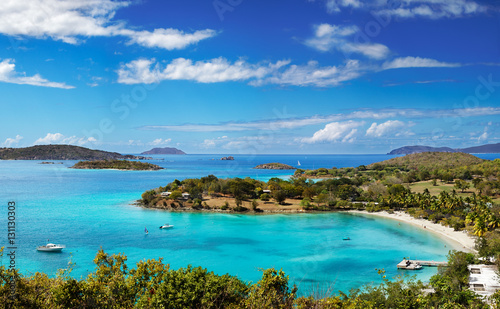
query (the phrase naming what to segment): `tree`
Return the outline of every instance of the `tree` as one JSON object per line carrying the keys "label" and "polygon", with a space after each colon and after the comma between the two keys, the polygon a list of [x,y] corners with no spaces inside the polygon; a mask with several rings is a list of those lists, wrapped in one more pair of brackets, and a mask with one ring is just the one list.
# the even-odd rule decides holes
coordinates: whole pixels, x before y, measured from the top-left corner
{"label": "tree", "polygon": [[316,196],[315,201],[318,205],[319,206],[321,205],[319,204],[325,203],[325,205],[328,200],[328,194],[321,192],[323,193],[321,193]]}
{"label": "tree", "polygon": [[276,270],[272,268],[263,271],[262,279],[255,284],[251,286],[247,299],[245,300],[246,308],[265,308],[288,309],[292,309],[298,288],[294,286],[290,289],[288,285],[289,277],[281,270]]}
{"label": "tree", "polygon": [[175,190],[173,191],[172,191],[169,197],[169,198],[174,200],[178,199],[182,197],[182,192],[179,190]]}
{"label": "tree", "polygon": [[270,197],[270,195],[266,193],[264,193],[260,195],[260,199],[263,201],[269,201]]}
{"label": "tree", "polygon": [[144,205],[150,205],[151,201],[157,197],[155,190],[149,190],[145,192],[144,192],[141,197],[142,197],[142,201]]}
{"label": "tree", "polygon": [[285,191],[281,190],[274,190],[273,193],[273,197],[278,203],[278,204],[282,205],[286,199],[286,195]]}
{"label": "tree", "polygon": [[462,193],[471,186],[470,185],[467,181],[461,179],[457,179],[456,181],[455,179],[455,183],[454,187],[457,189],[460,189]]}

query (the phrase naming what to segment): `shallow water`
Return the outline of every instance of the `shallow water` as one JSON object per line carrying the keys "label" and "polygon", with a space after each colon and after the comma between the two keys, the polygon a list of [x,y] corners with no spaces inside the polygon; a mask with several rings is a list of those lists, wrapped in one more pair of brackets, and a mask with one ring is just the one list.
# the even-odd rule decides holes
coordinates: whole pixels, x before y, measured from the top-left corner
{"label": "shallow water", "polygon": [[[73,277],[86,276],[94,267],[92,260],[100,246],[108,253],[124,253],[128,258],[129,267],[133,267],[138,260],[161,257],[174,268],[184,267],[190,264],[204,267],[219,274],[229,273],[247,281],[257,281],[261,276],[260,268],[282,268],[299,287],[302,292],[321,291],[328,289],[347,291],[370,282],[380,283],[380,278],[375,269],[385,268],[389,277],[406,272],[396,270],[396,264],[406,257],[444,261],[450,245],[430,232],[393,220],[341,213],[252,215],[207,213],[174,213],[139,208],[130,204],[146,190],[166,184],[177,178],[199,177],[214,174],[219,177],[249,176],[263,180],[290,175],[291,171],[264,171],[251,169],[259,163],[278,162],[295,165],[298,159],[304,168],[357,166],[387,159],[386,155],[340,156],[237,156],[235,161],[212,160],[220,157],[210,155],[183,156],[156,156],[154,163],[168,168],[160,171],[107,171],[67,169],[76,162],[42,166],[39,161],[0,161],[0,201],[4,205],[0,225],[7,227],[7,201],[16,201],[16,266],[26,273],[41,271],[53,276],[58,269],[66,268],[70,260],[76,263],[72,272]],[[35,247],[48,241],[65,244],[67,248],[60,254],[41,253],[36,251]],[[419,279],[426,280],[436,272],[434,267],[408,274],[417,274]],[[7,228],[0,235],[1,246],[7,245]],[[159,230],[159,226],[167,222],[176,226],[170,230]],[[341,240],[347,236],[351,237],[350,241]],[[150,231],[145,236],[144,227]],[[4,256],[2,263],[8,262]]]}

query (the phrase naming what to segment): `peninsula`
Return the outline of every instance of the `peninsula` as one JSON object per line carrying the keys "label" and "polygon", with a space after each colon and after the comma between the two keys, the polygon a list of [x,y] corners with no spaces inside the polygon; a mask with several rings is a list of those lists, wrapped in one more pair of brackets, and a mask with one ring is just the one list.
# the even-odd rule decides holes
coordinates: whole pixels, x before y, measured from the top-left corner
{"label": "peninsula", "polygon": [[[288,180],[273,178],[266,182],[249,178],[242,179],[238,178],[220,179],[212,175],[196,179],[177,180],[164,186],[144,192],[139,203],[143,207],[177,211],[248,212],[252,213],[265,212],[272,213],[322,211],[359,211],[382,214],[392,218],[413,223],[454,240],[471,252],[475,236],[485,240],[483,251],[491,250],[498,239],[495,229],[500,226],[500,208],[494,204],[500,199],[500,192],[495,189],[500,177],[500,160],[488,161],[463,153],[418,153],[403,157],[399,157],[365,166],[311,170],[299,170]],[[306,175],[319,175],[329,176],[314,182],[308,181]],[[467,231],[466,235],[456,231]]]}
{"label": "peninsula", "polygon": [[119,153],[92,149],[70,145],[37,145],[39,146],[34,146],[22,148],[0,148],[0,160],[110,160],[123,159],[142,160],[151,159],[143,156],[127,155],[123,155]]}
{"label": "peninsula", "polygon": [[80,169],[105,169],[128,170],[136,170],[134,171],[143,170],[158,170],[163,169],[162,167],[149,163],[135,161],[121,160],[97,160],[95,161],[81,161],[69,168]]}

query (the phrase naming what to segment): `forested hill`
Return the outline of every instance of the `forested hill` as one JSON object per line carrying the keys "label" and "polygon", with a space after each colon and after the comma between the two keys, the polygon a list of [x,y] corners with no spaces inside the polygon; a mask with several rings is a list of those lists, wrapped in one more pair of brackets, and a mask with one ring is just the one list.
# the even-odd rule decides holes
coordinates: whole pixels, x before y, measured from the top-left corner
{"label": "forested hill", "polygon": [[414,146],[406,146],[396,149],[395,149],[388,153],[390,155],[409,154],[427,152],[457,152],[456,150],[448,147],[434,147],[428,146],[416,145]]}
{"label": "forested hill", "polygon": [[101,160],[124,159],[148,159],[145,157],[130,155],[123,155],[119,153],[90,149],[82,147],[69,145],[40,145],[24,148],[0,148],[0,160]]}
{"label": "forested hill", "polygon": [[186,153],[176,148],[166,147],[162,148],[154,148],[148,151],[143,152],[140,154],[147,155],[155,155],[170,154],[181,155],[185,155]]}
{"label": "forested hill", "polygon": [[454,149],[447,147],[437,147],[417,145],[413,146],[406,146],[395,149],[388,153],[390,155],[406,154],[410,154],[424,152],[452,152],[475,153],[500,153],[500,143],[495,144],[488,144],[477,146],[465,148],[460,148]]}
{"label": "forested hill", "polygon": [[391,159],[369,165],[368,168],[373,169],[382,169],[386,167],[393,167],[408,171],[409,170],[417,170],[421,168],[424,168],[428,170],[439,169],[446,169],[455,168],[463,166],[470,166],[476,164],[482,163],[484,160],[470,154],[462,153],[434,152],[425,152],[421,153],[417,153]]}

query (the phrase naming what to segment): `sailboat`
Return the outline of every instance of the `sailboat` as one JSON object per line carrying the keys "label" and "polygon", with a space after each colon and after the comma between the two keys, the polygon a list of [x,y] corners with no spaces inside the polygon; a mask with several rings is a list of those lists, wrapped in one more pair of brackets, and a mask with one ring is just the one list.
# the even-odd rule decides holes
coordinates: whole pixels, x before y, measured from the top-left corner
{"label": "sailboat", "polygon": [[301,166],[301,164],[299,160],[298,161],[297,165],[300,166]]}
{"label": "sailboat", "polygon": [[148,234],[149,233],[146,227],[145,228],[145,233]]}

